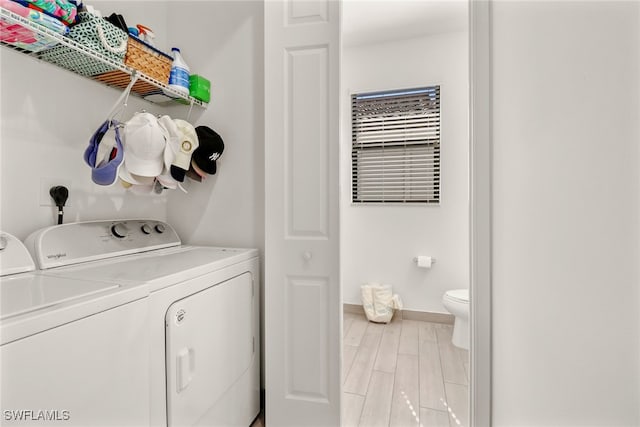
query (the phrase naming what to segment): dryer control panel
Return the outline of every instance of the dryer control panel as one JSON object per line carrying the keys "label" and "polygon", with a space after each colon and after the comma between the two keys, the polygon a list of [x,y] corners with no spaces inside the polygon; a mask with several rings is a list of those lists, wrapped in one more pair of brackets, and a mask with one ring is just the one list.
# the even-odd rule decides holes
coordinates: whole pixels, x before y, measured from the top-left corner
{"label": "dryer control panel", "polygon": [[169,224],[156,220],[135,219],[131,220],[111,220],[71,223],[54,226],[39,230],[29,236],[25,241],[27,248],[32,255],[38,268],[45,269],[118,256],[132,254],[181,245],[180,239],[175,231]]}

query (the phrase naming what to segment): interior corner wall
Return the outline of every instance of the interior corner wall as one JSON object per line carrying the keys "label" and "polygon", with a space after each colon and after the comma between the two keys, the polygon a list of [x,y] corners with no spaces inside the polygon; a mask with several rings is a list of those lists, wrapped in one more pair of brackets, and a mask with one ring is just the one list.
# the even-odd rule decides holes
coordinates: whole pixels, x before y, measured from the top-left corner
{"label": "interior corner wall", "polygon": [[[211,81],[211,100],[208,108],[191,117],[194,126],[205,125],[219,133],[225,142],[224,152],[217,162],[218,172],[201,183],[188,182],[188,194],[176,191],[168,198],[168,217],[185,243],[258,248],[264,252],[264,152],[263,1],[203,1],[169,3],[169,38],[173,46],[181,48],[182,56],[193,74],[202,75]],[[185,15],[185,10],[190,10],[187,21],[173,18]],[[176,111],[176,117],[184,118],[185,112]],[[188,26],[177,26],[186,22]]]}
{"label": "interior corner wall", "polygon": [[494,426],[554,426],[563,425],[640,426],[640,144],[640,2],[495,2],[491,4],[493,174],[492,287],[492,417]]}
{"label": "interior corner wall", "polygon": [[[173,2],[169,4],[168,21],[169,39],[173,46],[179,47],[192,74],[200,74],[211,81],[211,100],[206,110],[195,110],[189,121],[195,126],[205,125],[219,133],[225,142],[224,152],[217,162],[217,173],[201,183],[188,182],[188,194],[176,191],[169,196],[167,207],[168,222],[173,224],[184,243],[220,246],[258,248],[261,255],[261,287],[264,282],[264,137],[264,1],[229,1],[211,1]],[[260,291],[261,335],[264,336],[264,292]],[[264,363],[264,341],[260,339],[261,347],[261,379],[263,389],[265,384]],[[175,106],[175,117],[185,118],[185,111]],[[185,15],[185,10],[189,10],[188,20],[174,19]]]}
{"label": "interior corner wall", "polygon": [[[65,211],[65,222],[115,218],[120,219],[146,217],[162,220],[166,219],[166,196],[140,196],[127,192],[117,184],[111,187],[101,187],[91,181],[90,168],[83,162],[83,154],[91,136],[104,120],[122,92],[3,47],[0,54],[0,165],[0,230],[11,233],[22,239],[37,229],[55,224],[56,212],[54,207],[43,205],[51,203],[47,191],[50,184],[65,184],[71,192]],[[143,19],[162,34],[166,23],[166,3],[160,2],[152,8],[143,8],[140,2],[91,2],[108,15],[114,7],[134,20]],[[163,108],[132,97],[125,114],[144,108],[151,112],[160,113]]]}
{"label": "interior corner wall", "polygon": [[[420,311],[447,313],[441,302],[446,290],[469,287],[468,180],[468,32],[440,34],[419,38],[345,48],[343,52],[342,82],[341,205],[341,267],[343,303],[361,304],[360,284],[371,282],[390,284],[403,300],[405,309]],[[441,200],[440,206],[374,205],[352,205],[351,200],[351,116],[350,97],[352,93],[419,87],[439,84],[441,88]],[[412,259],[420,254],[437,258],[431,269],[419,269]]]}

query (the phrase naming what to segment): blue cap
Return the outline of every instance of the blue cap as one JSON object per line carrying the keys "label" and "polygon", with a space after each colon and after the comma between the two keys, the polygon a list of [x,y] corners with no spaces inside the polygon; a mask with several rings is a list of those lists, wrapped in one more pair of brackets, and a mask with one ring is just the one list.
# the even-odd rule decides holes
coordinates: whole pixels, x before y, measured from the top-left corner
{"label": "blue cap", "polygon": [[[113,184],[116,180],[118,176],[118,170],[124,159],[124,152],[118,127],[118,122],[114,120],[104,122],[91,138],[88,146],[84,153],[84,160],[92,169],[92,178],[93,182],[99,185],[108,186]],[[115,132],[115,146],[108,150],[106,159],[101,159],[97,158],[99,149],[104,136],[112,128]]]}

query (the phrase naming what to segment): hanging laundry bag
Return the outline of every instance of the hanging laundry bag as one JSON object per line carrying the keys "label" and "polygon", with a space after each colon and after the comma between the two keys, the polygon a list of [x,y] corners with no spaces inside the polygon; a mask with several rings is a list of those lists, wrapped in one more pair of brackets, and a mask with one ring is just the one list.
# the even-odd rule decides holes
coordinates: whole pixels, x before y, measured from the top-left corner
{"label": "hanging laundry bag", "polygon": [[398,294],[392,294],[392,286],[375,283],[368,283],[361,286],[361,293],[364,311],[368,320],[373,322],[384,323],[388,323],[392,318],[395,309],[402,309],[403,304]]}

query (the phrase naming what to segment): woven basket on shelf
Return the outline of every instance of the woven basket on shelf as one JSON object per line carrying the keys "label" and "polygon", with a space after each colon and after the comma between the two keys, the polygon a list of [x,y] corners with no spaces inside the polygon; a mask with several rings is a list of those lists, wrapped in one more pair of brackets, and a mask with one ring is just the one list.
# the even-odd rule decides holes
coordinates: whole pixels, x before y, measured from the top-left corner
{"label": "woven basket on shelf", "polygon": [[[70,28],[68,37],[93,51],[103,55],[117,63],[123,63],[127,47],[127,33],[101,18],[85,12],[80,12],[80,23]],[[92,58],[76,49],[63,45],[59,45],[40,53],[40,58],[85,76],[91,76],[116,69],[99,60]]]}
{"label": "woven basket on shelf", "polygon": [[168,83],[170,71],[173,59],[164,53],[145,43],[136,37],[129,35],[127,50],[124,61],[126,66],[133,68],[140,71],[150,77],[164,84]]}
{"label": "woven basket on shelf", "polygon": [[[171,66],[173,61],[171,57],[143,42],[139,39],[133,36],[129,35],[127,50],[125,57],[124,62],[127,67],[135,69],[156,80],[164,84],[168,83]],[[121,88],[125,88],[129,83],[131,78],[128,73],[119,70],[115,70],[93,76],[93,78],[109,85]],[[143,97],[147,95],[158,91],[158,87],[143,80],[138,80],[132,88],[132,92],[137,94]]]}
{"label": "woven basket on shelf", "polygon": [[[131,80],[131,76],[127,73],[119,70],[114,70],[91,77],[108,85],[123,89],[127,87]],[[143,80],[139,80],[132,86],[131,92],[142,97],[158,90],[157,86],[151,84]]]}

